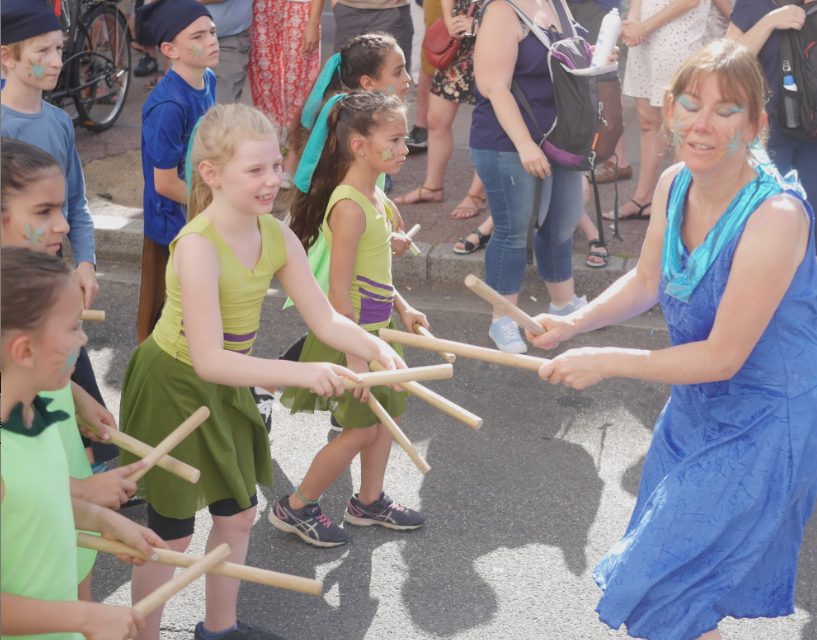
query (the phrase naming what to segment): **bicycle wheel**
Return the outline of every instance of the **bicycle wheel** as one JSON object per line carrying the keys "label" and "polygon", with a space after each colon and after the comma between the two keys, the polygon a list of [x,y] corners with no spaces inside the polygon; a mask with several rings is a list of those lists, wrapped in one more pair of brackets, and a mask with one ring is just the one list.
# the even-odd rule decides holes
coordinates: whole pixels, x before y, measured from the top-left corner
{"label": "bicycle wheel", "polygon": [[110,128],[116,121],[124,106],[130,84],[131,51],[130,46],[130,37],[125,17],[115,6],[102,2],[82,17],[77,30],[77,45],[73,50],[79,53],[73,62],[72,91],[79,115],[79,123],[89,130],[99,132]]}

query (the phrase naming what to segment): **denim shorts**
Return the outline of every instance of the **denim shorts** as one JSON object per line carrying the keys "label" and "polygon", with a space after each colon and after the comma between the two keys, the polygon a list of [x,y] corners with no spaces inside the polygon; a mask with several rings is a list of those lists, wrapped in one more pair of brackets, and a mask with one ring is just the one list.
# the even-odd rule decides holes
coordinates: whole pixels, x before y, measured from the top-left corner
{"label": "denim shorts", "polygon": [[[538,228],[534,237],[534,253],[539,276],[546,282],[557,283],[572,278],[573,233],[584,211],[581,172],[551,165],[552,175],[542,180],[527,173],[520,161],[518,153],[476,149],[471,148],[471,161],[484,185],[495,228],[486,250],[485,261],[487,283],[503,295],[517,294],[521,289],[525,266],[528,231],[532,215],[537,215]],[[534,212],[538,191],[540,195],[539,206]]]}

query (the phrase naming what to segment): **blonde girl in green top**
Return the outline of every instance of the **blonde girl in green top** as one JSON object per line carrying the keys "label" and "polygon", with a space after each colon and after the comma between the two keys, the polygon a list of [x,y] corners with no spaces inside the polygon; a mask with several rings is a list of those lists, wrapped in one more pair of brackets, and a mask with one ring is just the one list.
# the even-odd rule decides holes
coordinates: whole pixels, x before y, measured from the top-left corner
{"label": "blonde girl in green top", "polygon": [[[191,175],[188,223],[171,244],[166,276],[167,296],[162,314],[151,336],[134,351],[124,380],[120,420],[123,430],[150,444],[156,443],[201,404],[209,408],[212,416],[174,450],[174,456],[201,470],[201,479],[195,486],[155,468],[140,483],[140,491],[148,503],[148,524],[176,550],[184,550],[192,539],[195,512],[206,506],[214,517],[207,548],[228,542],[231,548],[230,562],[244,563],[256,508],[256,484],[270,485],[273,478],[268,436],[248,387],[274,388],[289,385],[306,388],[324,397],[343,393],[342,377],[357,379],[357,375],[346,367],[328,363],[300,363],[258,358],[251,353],[259,325],[262,302],[273,276],[278,278],[312,330],[329,343],[360,358],[377,360],[390,369],[406,366],[389,346],[334,311],[315,281],[297,237],[269,214],[281,184],[282,158],[272,124],[260,111],[238,104],[216,106],[203,117],[195,130],[187,163]],[[207,575],[205,619],[196,626],[195,638],[279,638],[235,619],[239,580]],[[135,602],[171,578],[173,568],[152,564],[133,570],[132,595]],[[161,609],[147,618],[140,640],[160,638]]]}
{"label": "blonde girl in green top", "polygon": [[[405,109],[397,97],[361,91],[330,97],[317,118],[294,180],[299,191],[292,209],[292,227],[307,249],[322,232],[330,248],[329,300],[337,311],[372,332],[391,324],[392,310],[396,310],[406,328],[428,325],[425,315],[409,306],[392,285],[390,237],[397,208],[376,185],[380,173],[398,173],[407,156]],[[294,411],[332,410],[334,419],[344,430],[317,453],[306,475],[292,495],[282,497],[268,514],[273,525],[319,548],[342,545],[348,541],[346,531],[322,513],[319,502],[321,496],[359,453],[361,462],[361,484],[359,493],[351,497],[344,516],[347,523],[360,526],[378,525],[397,530],[410,530],[423,526],[424,515],[392,501],[383,491],[384,477],[393,437],[365,404],[369,391],[347,394],[331,404],[313,394],[297,389],[287,389],[281,400]],[[324,341],[319,335],[308,333],[299,361],[327,360],[343,364],[358,372],[368,371],[368,361]],[[399,418],[405,410],[405,394],[379,386],[373,393],[393,418]]]}
{"label": "blonde girl in green top", "polygon": [[67,456],[56,424],[69,418],[65,412],[55,410],[43,393],[67,387],[79,350],[88,341],[81,324],[82,296],[78,280],[60,258],[20,247],[5,247],[0,268],[0,313],[2,317],[2,394],[0,398],[0,417],[3,426],[0,460],[4,490],[0,507],[0,604],[3,636],[52,640],[123,640],[133,637],[143,622],[140,614],[128,607],[107,605],[77,600],[76,527],[97,531],[136,547],[147,556],[152,555],[151,546],[166,547],[158,535],[110,510],[70,496]]}

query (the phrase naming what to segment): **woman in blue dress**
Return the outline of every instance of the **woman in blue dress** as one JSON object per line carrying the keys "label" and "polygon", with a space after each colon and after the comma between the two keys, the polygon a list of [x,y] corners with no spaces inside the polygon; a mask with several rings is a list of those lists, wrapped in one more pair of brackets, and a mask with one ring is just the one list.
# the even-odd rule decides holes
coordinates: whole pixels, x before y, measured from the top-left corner
{"label": "woman in blue dress", "polygon": [[613,629],[625,624],[631,637],[658,640],[719,639],[718,624],[723,617],[748,618],[786,616],[793,612],[798,555],[803,532],[817,498],[817,261],[814,256],[813,215],[796,184],[785,184],[772,167],[756,159],[766,122],[763,106],[765,91],[761,70],[748,50],[730,41],[716,41],[696,53],[678,70],[665,99],[663,116],[681,162],[667,170],[658,184],[652,216],[638,265],[589,305],[564,318],[544,315],[537,318],[547,332],[531,339],[538,347],[551,348],[575,335],[624,320],[660,303],[668,325],[672,346],[656,351],[616,348],[569,349],[542,367],[539,375],[549,382],[582,389],[611,376],[671,383],[671,395],[656,424],[652,443],[645,461],[635,508],[624,536],[600,561],[593,575],[603,593],[596,612]]}

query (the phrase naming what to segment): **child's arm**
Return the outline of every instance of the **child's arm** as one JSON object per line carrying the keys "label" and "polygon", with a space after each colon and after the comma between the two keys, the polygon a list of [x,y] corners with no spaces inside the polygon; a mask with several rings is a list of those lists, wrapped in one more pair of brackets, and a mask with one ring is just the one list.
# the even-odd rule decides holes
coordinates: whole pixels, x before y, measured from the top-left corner
{"label": "child's arm", "polygon": [[[81,419],[81,422],[87,423],[94,427],[105,427],[113,429],[118,429],[115,417],[110,412],[85,390],[72,380],[71,385],[72,395],[76,412]],[[107,442],[110,438],[104,429],[100,429],[100,435],[93,431],[89,430],[85,430],[80,427],[80,429],[86,437],[101,442]]]}
{"label": "child's arm", "polygon": [[144,625],[144,620],[141,614],[127,606],[115,606],[83,601],[53,601],[28,598],[4,592],[0,596],[4,635],[13,636],[73,632],[82,634],[89,640],[126,640],[134,637]]}
{"label": "child's arm", "polygon": [[118,509],[136,492],[137,484],[127,479],[130,475],[143,468],[144,464],[142,460],[101,473],[96,473],[84,479],[70,478],[70,495],[75,498],[110,509]]}
{"label": "child's arm", "polygon": [[429,328],[429,324],[426,315],[413,307],[395,290],[394,308],[400,317],[402,323],[407,331],[413,333],[415,324],[419,324],[425,328]]}
{"label": "child's arm", "polygon": [[[259,386],[265,388],[284,386],[295,386],[307,388],[319,395],[340,395],[344,391],[341,376],[357,379],[355,374],[347,368],[326,363],[301,363],[257,358],[224,349],[218,286],[220,267],[218,254],[210,241],[199,234],[189,234],[178,240],[173,256],[173,266],[180,280],[183,318],[193,368],[199,377],[210,382],[233,386]],[[288,289],[297,305],[302,293],[323,299],[327,312],[331,310],[309,269],[303,249],[293,234],[287,230],[294,244],[287,244],[288,255],[298,251],[303,261],[303,275],[312,282],[299,281],[296,286]],[[284,276],[281,281],[287,286]],[[286,271],[286,267],[277,274]]]}
{"label": "child's arm", "polygon": [[[145,557],[150,558],[155,555],[151,547],[168,548],[164,541],[152,530],[142,526],[115,512],[76,498],[72,498],[72,504],[76,528],[85,530],[101,532],[105,537],[120,541],[139,550]],[[116,556],[124,562],[140,565],[144,563],[144,559],[121,555]]]}
{"label": "child's arm", "polygon": [[84,176],[74,140],[72,128],[69,141],[70,149],[68,154],[66,170],[66,204],[67,218],[70,228],[68,235],[79,281],[83,294],[83,301],[85,308],[91,308],[99,289],[96,277],[95,243],[93,221],[89,210],[86,196]]}
{"label": "child's arm", "polygon": [[187,203],[187,188],[185,182],[178,177],[177,169],[175,167],[170,169],[160,169],[154,166],[153,170],[154,182],[156,192],[165,197],[184,205]]}
{"label": "child's arm", "polygon": [[142,151],[153,171],[154,187],[158,194],[181,204],[187,204],[187,189],[184,181],[179,178],[179,167],[184,163],[186,154],[187,119],[183,110],[178,104],[171,102],[163,102],[153,107],[145,116],[142,124],[144,145]]}

